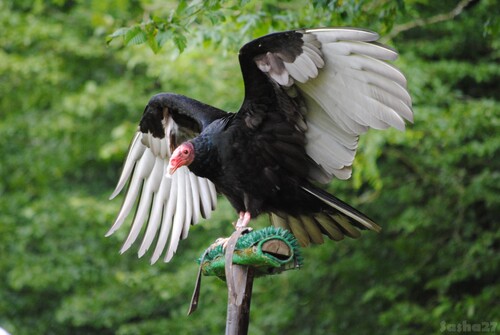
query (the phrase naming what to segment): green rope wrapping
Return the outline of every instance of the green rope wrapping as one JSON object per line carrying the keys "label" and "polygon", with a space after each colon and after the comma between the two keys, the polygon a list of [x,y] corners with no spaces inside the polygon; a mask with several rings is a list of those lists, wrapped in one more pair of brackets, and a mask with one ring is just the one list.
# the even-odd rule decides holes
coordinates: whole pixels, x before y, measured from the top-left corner
{"label": "green rope wrapping", "polygon": [[[256,270],[254,275],[261,276],[279,273],[285,270],[296,268],[302,265],[303,259],[301,255],[299,245],[292,233],[287,230],[271,226],[260,230],[250,232],[241,236],[236,243],[233,259],[234,264],[251,266]],[[216,276],[224,280],[225,278],[225,262],[224,251],[221,244],[207,253],[204,258],[197,261],[201,264],[202,271],[204,276]],[[291,253],[288,258],[281,258],[271,254],[262,250],[262,245],[269,240],[279,240],[285,243],[289,248]]]}

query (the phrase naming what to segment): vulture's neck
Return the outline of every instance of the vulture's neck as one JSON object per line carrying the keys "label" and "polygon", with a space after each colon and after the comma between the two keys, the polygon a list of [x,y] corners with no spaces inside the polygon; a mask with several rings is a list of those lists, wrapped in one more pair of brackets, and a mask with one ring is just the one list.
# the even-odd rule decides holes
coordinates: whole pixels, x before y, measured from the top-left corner
{"label": "vulture's neck", "polygon": [[213,180],[221,174],[221,169],[219,157],[217,149],[213,143],[210,134],[202,134],[195,138],[190,142],[194,145],[195,157],[193,161],[189,166],[189,169],[195,174],[200,177],[207,178]]}

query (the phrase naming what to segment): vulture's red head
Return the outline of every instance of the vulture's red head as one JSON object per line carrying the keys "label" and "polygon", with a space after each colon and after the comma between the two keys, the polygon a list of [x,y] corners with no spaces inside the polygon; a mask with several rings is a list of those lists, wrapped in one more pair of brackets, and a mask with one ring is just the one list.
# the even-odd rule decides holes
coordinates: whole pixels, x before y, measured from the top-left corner
{"label": "vulture's red head", "polygon": [[184,142],[175,149],[170,159],[167,171],[171,176],[180,166],[189,166],[193,162],[195,154],[194,151],[194,147],[192,143],[188,142]]}

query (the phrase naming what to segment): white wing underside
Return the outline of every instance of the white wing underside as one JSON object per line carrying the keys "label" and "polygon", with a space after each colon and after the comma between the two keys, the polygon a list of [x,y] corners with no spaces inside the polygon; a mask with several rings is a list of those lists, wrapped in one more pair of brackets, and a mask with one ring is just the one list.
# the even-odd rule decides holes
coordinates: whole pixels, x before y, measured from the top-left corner
{"label": "white wing underside", "polygon": [[[269,54],[256,60],[257,66],[279,84],[289,88],[293,93],[293,87],[297,87],[306,101],[307,111],[306,152],[323,170],[322,174],[315,174],[310,177],[324,183],[328,182],[334,176],[340,179],[348,179],[351,175],[351,168],[356,152],[359,135],[366,132],[368,128],[385,129],[391,127],[402,130],[405,128],[405,119],[412,122],[411,98],[406,88],[406,79],[399,70],[386,62],[397,59],[397,53],[391,49],[374,43],[378,38],[378,34],[369,31],[354,29],[332,28],[334,29],[310,29],[303,32],[303,52],[291,63],[286,62],[277,54]],[[273,67],[277,61],[283,63],[278,66]]]}
{"label": "white wing underside", "polygon": [[203,218],[209,218],[216,205],[217,197],[215,187],[209,180],[196,176],[185,167],[179,168],[173,176],[167,176],[167,169],[170,151],[166,135],[163,139],[155,138],[150,134],[137,132],[132,142],[117,186],[110,198],[115,198],[129,181],[125,198],[119,213],[113,225],[106,235],[111,235],[122,225],[132,209],[138,204],[129,234],[120,252],[126,252],[143,231],[142,241],[137,255],[142,258],[156,239],[156,244],[150,263],[155,263],[162,255],[165,249],[164,261],[169,262],[175,253],[180,240],[187,237],[190,226],[196,224]]}

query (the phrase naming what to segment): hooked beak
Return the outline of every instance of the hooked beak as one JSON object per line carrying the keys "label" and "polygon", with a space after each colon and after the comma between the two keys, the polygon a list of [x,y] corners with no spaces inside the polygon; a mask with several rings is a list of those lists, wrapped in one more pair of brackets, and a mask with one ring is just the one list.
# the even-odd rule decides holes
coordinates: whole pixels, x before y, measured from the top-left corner
{"label": "hooked beak", "polygon": [[185,142],[176,148],[172,154],[167,169],[167,176],[173,175],[177,169],[183,166],[188,166],[193,161],[194,157],[194,145],[189,142]]}
{"label": "hooked beak", "polygon": [[167,169],[167,174],[171,176],[171,175],[175,174],[174,173],[182,164],[181,160],[177,157],[172,156],[169,162]]}

